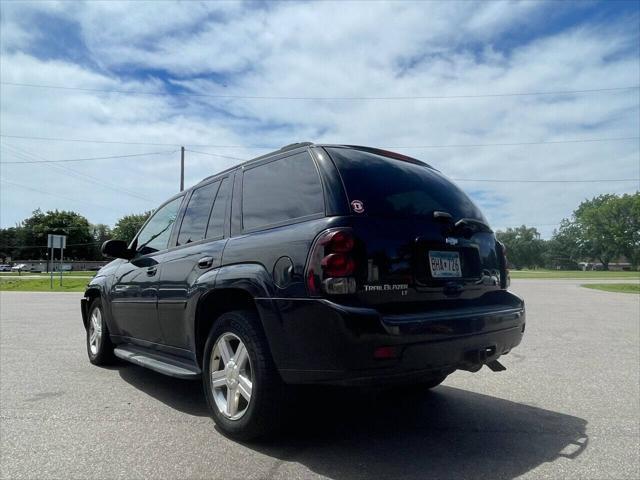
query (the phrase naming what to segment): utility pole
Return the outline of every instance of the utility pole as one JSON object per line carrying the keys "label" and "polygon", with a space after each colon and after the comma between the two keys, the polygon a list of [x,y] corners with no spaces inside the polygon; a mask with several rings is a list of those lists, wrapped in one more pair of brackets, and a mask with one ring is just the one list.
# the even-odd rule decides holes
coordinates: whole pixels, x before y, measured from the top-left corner
{"label": "utility pole", "polygon": [[184,146],[181,146],[181,161],[180,182],[180,191],[184,191],[184,156],[185,150]]}

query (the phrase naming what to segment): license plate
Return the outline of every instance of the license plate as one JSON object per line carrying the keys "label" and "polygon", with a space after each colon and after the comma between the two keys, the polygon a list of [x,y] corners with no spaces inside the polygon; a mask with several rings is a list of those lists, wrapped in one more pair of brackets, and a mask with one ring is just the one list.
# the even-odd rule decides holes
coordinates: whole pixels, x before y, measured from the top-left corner
{"label": "license plate", "polygon": [[450,278],[461,277],[461,270],[459,252],[441,251],[429,251],[429,261],[432,277],[437,278]]}

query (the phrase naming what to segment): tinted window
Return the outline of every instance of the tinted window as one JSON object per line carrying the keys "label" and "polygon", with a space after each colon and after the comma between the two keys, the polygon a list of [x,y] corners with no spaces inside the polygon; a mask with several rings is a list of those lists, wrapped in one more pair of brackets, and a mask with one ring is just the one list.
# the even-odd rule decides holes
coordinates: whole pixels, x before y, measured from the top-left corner
{"label": "tinted window", "polygon": [[391,217],[432,217],[434,210],[447,211],[456,218],[475,218],[487,223],[481,212],[465,193],[440,173],[429,167],[354,149],[327,147],[342,177],[350,203],[356,200],[362,202],[363,211],[358,215],[369,215]]}
{"label": "tinted window", "polygon": [[183,198],[182,196],[173,200],[156,210],[149,222],[145,225],[138,235],[136,243],[138,251],[144,254],[150,253],[167,248],[173,225],[176,219],[179,208]]}
{"label": "tinted window", "polygon": [[222,182],[217,194],[210,218],[206,234],[206,238],[216,238],[224,236],[224,227],[227,201],[230,193],[230,181],[225,178]]}
{"label": "tinted window", "polygon": [[178,239],[178,245],[182,245],[204,239],[212,207],[220,182],[214,182],[195,189],[190,199],[183,218]]}
{"label": "tinted window", "polygon": [[243,179],[243,201],[242,208],[244,229],[252,229],[293,219],[324,212],[324,201],[319,177],[312,159],[307,153],[300,153],[253,168],[245,171]]}

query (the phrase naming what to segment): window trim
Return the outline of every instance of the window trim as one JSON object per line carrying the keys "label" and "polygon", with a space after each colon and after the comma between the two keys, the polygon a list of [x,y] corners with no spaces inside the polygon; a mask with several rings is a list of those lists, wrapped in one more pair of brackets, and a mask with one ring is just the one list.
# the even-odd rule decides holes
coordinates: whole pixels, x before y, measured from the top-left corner
{"label": "window trim", "polygon": [[[303,150],[294,150],[278,155],[264,159],[264,160],[248,166],[241,167],[240,188],[239,194],[240,198],[240,234],[246,234],[304,222],[311,220],[322,218],[326,216],[326,192],[316,160],[307,147]],[[278,161],[283,160],[302,153],[308,156],[314,166],[322,193],[322,197],[323,211],[316,213],[302,216],[262,225],[251,228],[245,228],[244,223],[244,176],[247,171]]]}
{"label": "window trim", "polygon": [[[207,242],[225,239],[230,237],[229,231],[229,224],[230,208],[233,191],[233,176],[235,169],[230,172],[226,172],[221,176],[208,178],[204,181],[195,185],[185,192],[186,204],[184,200],[179,213],[179,221],[181,227],[183,218],[186,212],[186,208],[194,190],[215,182],[220,181],[222,186],[222,181],[226,179],[232,182],[225,207],[225,216],[222,236],[205,238],[200,240],[182,245],[177,245],[179,230],[172,234],[171,246],[166,251],[171,251],[202,244]],[[219,188],[216,196],[219,192]]]}
{"label": "window trim", "polygon": [[205,236],[204,240],[214,241],[223,239],[228,238],[227,231],[229,213],[229,205],[232,197],[233,189],[233,185],[231,182],[229,188],[227,197],[225,202],[224,211],[224,218],[222,230],[223,230],[222,234],[214,237],[206,237],[210,223],[212,212],[223,184],[224,180],[228,180],[232,182],[230,174],[226,176],[219,178],[220,184],[210,210],[206,228],[205,231]]}

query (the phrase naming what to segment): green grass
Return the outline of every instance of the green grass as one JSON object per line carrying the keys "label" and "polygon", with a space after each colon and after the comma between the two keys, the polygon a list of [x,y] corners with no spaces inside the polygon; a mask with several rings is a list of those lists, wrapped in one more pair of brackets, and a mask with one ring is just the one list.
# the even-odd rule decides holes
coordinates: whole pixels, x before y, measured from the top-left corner
{"label": "green grass", "polygon": [[636,271],[575,271],[538,269],[536,270],[510,270],[511,279],[640,279],[640,272]]}
{"label": "green grass", "polygon": [[640,283],[628,283],[626,284],[585,284],[581,285],[582,287],[610,292],[640,294]]}
{"label": "green grass", "polygon": [[11,278],[0,278],[0,291],[45,291],[68,292],[84,292],[89,279],[83,278],[63,278],[63,285],[60,286],[60,278],[54,278],[53,290],[50,287],[50,278],[33,278],[29,279]]}

